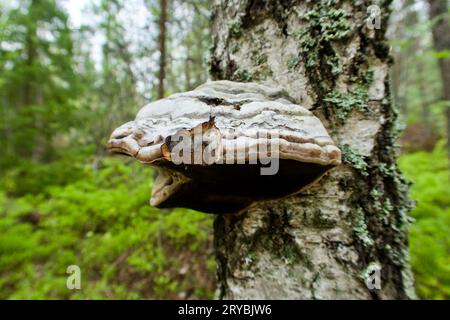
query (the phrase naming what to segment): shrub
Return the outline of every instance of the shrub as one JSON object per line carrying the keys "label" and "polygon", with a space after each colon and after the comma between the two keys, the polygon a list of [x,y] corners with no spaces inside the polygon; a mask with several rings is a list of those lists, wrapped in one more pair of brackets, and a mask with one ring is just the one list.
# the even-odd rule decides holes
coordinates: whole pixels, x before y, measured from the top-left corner
{"label": "shrub", "polygon": [[432,152],[420,152],[404,155],[399,159],[399,164],[406,177],[413,182],[410,191],[412,198],[417,202],[412,214],[416,221],[410,228],[410,246],[412,267],[415,275],[417,293],[421,298],[432,299],[450,299],[450,193],[449,180],[450,176],[449,165],[444,142],[442,140]]}
{"label": "shrub", "polygon": [[[22,163],[12,170],[6,173],[1,182],[0,201],[0,298],[22,299],[73,298],[111,299],[130,298],[211,298],[214,285],[214,265],[212,257],[211,240],[212,221],[210,216],[189,210],[158,210],[149,206],[148,201],[151,190],[151,170],[135,163],[125,164],[123,159],[107,158],[98,161],[97,165],[64,159],[58,162],[44,165],[40,164]],[[81,290],[67,290],[66,285],[66,268],[70,265],[78,265],[81,269]]]}

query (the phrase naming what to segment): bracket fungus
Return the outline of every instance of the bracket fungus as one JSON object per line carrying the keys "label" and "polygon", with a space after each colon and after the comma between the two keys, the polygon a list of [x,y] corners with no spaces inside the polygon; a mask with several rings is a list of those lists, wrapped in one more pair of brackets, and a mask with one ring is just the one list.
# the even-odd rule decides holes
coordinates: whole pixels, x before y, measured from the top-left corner
{"label": "bracket fungus", "polygon": [[341,153],[330,137],[319,119],[308,110],[298,105],[282,90],[254,83],[242,83],[227,81],[216,81],[204,84],[192,91],[175,94],[144,106],[138,113],[135,120],[122,125],[113,132],[107,146],[110,151],[129,155],[143,163],[153,166],[157,172],[150,203],[159,208],[184,207],[212,213],[231,213],[240,211],[255,201],[283,197],[297,192],[318,179],[329,169],[341,163]]}

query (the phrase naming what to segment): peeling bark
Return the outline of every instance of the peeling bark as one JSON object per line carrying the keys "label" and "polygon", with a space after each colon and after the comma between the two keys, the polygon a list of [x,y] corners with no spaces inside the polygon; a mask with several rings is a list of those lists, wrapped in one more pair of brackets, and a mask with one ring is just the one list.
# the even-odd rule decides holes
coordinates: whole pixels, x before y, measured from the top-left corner
{"label": "peeling bark", "polygon": [[[254,81],[277,87],[281,86],[301,105],[312,111],[322,122],[343,153],[344,164],[329,171],[320,182],[296,195],[282,199],[255,203],[239,215],[217,215],[215,219],[215,246],[218,265],[219,299],[405,299],[414,297],[413,280],[409,265],[407,231],[410,202],[407,196],[407,188],[397,168],[395,160],[396,112],[393,108],[388,84],[389,48],[385,42],[384,35],[387,24],[389,1],[382,1],[381,29],[370,29],[366,23],[367,9],[373,1],[312,1],[276,0],[260,1],[243,0],[237,1],[215,0],[213,7],[213,42],[210,72],[214,78],[238,81]],[[368,267],[375,264],[381,266],[381,290],[369,290],[365,283],[365,275]]]}

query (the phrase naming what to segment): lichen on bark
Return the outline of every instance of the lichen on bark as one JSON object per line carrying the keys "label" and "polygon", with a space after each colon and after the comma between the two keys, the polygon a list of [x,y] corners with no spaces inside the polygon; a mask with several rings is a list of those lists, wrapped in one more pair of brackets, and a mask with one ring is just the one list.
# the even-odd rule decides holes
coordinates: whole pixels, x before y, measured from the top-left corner
{"label": "lichen on bark", "polygon": [[[387,72],[391,60],[384,36],[391,1],[381,1],[381,29],[370,29],[366,23],[367,9],[373,2],[365,0],[357,1],[325,0],[317,1],[272,0],[264,1],[242,0],[238,1],[215,0],[213,7],[213,42],[210,65],[213,78],[246,81],[255,81],[283,88],[300,104],[311,110],[324,124],[339,146],[344,146],[344,164],[330,171],[320,182],[294,196],[279,200],[255,203],[240,215],[220,215],[215,218],[215,245],[218,264],[219,298],[286,298],[321,299],[325,298],[378,299],[401,299],[414,297],[413,282],[409,265],[407,232],[410,201],[407,196],[407,187],[397,168],[395,160],[396,114],[391,102]],[[369,266],[381,266],[381,290],[370,290],[365,284],[363,275]]]}

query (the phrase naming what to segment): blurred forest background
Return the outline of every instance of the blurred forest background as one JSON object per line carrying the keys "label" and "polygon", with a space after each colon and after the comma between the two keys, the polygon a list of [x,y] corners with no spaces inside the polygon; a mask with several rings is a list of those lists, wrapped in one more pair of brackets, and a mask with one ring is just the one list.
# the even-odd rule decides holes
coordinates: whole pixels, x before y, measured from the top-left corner
{"label": "blurred forest background", "polygon": [[[214,298],[215,265],[212,247],[212,216],[184,209],[159,210],[149,206],[152,171],[128,159],[108,156],[104,146],[111,131],[118,125],[133,118],[139,108],[148,102],[176,92],[189,90],[208,80],[210,0],[0,0],[0,298],[23,299],[67,298],[76,299],[181,299]],[[450,102],[444,88],[442,67],[450,62],[450,33],[436,32],[438,26],[449,22],[450,6],[443,0],[393,0],[391,23],[388,34],[395,63],[392,68],[392,88],[401,120],[398,125],[406,130],[398,142],[400,166],[408,180],[413,182],[409,192],[417,204],[411,214],[415,220],[410,229],[410,254],[419,298],[450,299],[450,192],[446,118]],[[68,290],[66,268],[73,264],[81,266],[81,290]],[[430,4],[445,3],[444,10],[430,10]]]}

